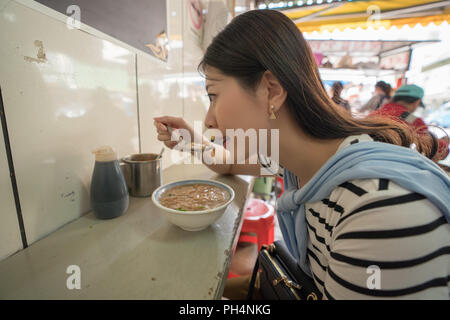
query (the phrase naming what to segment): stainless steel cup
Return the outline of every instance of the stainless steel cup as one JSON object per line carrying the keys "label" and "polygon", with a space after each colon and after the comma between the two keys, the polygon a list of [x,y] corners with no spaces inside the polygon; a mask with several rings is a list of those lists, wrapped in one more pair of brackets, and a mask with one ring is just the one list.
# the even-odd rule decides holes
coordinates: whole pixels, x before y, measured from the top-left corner
{"label": "stainless steel cup", "polygon": [[126,180],[130,195],[136,197],[146,197],[151,196],[154,190],[162,185],[161,166],[162,158],[157,159],[159,155],[155,154],[144,153],[142,154],[135,154],[129,155],[121,159],[121,167]]}

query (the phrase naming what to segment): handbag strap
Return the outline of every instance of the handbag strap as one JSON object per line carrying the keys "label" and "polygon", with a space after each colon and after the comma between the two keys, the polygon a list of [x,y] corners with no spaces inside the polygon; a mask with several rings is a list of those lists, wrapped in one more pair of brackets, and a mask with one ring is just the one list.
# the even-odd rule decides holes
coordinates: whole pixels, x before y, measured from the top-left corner
{"label": "handbag strap", "polygon": [[258,272],[259,266],[259,255],[258,257],[256,260],[256,261],[252,274],[251,280],[249,286],[247,300],[252,300],[255,287],[256,277]]}

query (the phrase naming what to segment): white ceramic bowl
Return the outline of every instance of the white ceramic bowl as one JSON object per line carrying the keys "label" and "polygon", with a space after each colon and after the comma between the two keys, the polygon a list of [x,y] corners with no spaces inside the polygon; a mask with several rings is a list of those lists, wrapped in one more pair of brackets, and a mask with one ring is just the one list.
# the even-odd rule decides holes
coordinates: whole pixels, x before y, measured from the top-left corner
{"label": "white ceramic bowl", "polygon": [[[214,180],[194,179],[187,180],[183,180],[177,181],[161,186],[154,191],[152,195],[152,202],[159,208],[161,213],[172,223],[187,231],[199,231],[206,228],[222,216],[231,202],[234,200],[235,194],[232,188],[225,184]],[[181,211],[165,207],[159,203],[159,197],[167,190],[174,187],[188,184],[206,184],[222,188],[229,193],[229,200],[224,204],[216,208],[198,211]]]}

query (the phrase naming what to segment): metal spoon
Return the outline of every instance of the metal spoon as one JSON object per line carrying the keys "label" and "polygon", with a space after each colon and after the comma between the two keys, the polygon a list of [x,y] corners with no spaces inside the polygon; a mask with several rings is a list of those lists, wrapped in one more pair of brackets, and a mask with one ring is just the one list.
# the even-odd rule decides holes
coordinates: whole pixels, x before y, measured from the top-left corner
{"label": "metal spoon", "polygon": [[210,145],[201,144],[195,143],[191,143],[190,148],[193,151],[208,151],[214,148],[214,146]]}
{"label": "metal spoon", "polygon": [[162,147],[161,151],[156,159],[157,160],[161,158],[165,150],[165,149],[166,148]]}
{"label": "metal spoon", "polygon": [[[210,145],[201,144],[195,143],[191,143],[190,145],[190,149],[195,152],[202,151],[208,151],[214,148],[214,146]],[[168,124],[162,123],[166,126],[169,133],[172,134],[173,128],[168,125]],[[180,138],[181,140],[181,137]],[[213,142],[213,139],[212,140]]]}
{"label": "metal spoon", "polygon": [[166,127],[169,133],[171,134],[173,130],[173,128],[167,124],[165,123],[163,123]]}

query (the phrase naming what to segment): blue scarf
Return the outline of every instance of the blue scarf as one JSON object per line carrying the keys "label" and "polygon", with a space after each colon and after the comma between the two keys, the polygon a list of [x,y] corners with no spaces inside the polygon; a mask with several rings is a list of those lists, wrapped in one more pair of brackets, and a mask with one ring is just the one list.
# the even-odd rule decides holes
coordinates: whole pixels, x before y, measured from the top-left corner
{"label": "blue scarf", "polygon": [[304,272],[312,276],[307,259],[307,248],[308,234],[306,223],[305,203],[312,203],[327,198],[336,187],[345,182],[356,179],[384,178],[392,181],[406,189],[423,195],[439,209],[450,223],[450,178],[439,166],[416,151],[407,148],[385,143],[369,141],[370,142],[360,142],[346,147],[339,151],[327,161],[306,185],[298,190],[297,177],[288,170],[284,168],[284,181],[285,191],[278,201],[277,206],[277,214],[281,231],[286,245],[291,253],[296,259]]}

